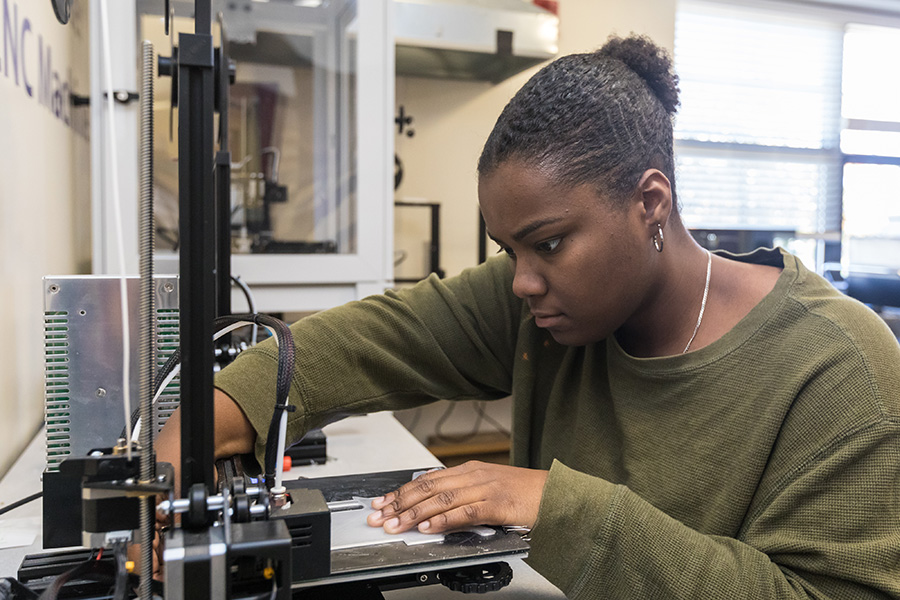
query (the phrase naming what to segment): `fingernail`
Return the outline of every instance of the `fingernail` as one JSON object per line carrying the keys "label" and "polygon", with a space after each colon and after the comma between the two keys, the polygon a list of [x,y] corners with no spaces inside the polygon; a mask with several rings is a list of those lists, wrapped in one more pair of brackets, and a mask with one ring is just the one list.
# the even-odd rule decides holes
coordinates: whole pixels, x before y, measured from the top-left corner
{"label": "fingernail", "polygon": [[383,513],[380,509],[378,511],[371,513],[367,519],[368,520],[376,522],[381,521],[383,518]]}
{"label": "fingernail", "polygon": [[429,529],[430,527],[430,522],[428,521],[423,521],[418,525],[418,529],[423,532]]}
{"label": "fingernail", "polygon": [[384,505],[385,501],[385,497],[383,496],[379,496],[381,497],[374,498],[372,501],[372,507],[375,508],[380,508]]}
{"label": "fingernail", "polygon": [[400,524],[399,518],[395,518],[397,517],[391,519],[384,523],[384,527],[386,530],[391,529],[395,529],[399,527],[399,522]]}

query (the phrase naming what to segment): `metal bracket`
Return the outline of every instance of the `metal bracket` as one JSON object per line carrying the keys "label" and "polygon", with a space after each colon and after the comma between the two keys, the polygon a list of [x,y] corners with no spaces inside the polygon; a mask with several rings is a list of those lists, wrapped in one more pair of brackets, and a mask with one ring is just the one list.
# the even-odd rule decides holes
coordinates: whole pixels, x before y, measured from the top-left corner
{"label": "metal bracket", "polygon": [[[140,96],[137,92],[132,92],[125,90],[113,90],[113,99],[118,103],[126,105],[135,101],[139,100]],[[108,98],[108,93],[104,91],[104,99]]]}

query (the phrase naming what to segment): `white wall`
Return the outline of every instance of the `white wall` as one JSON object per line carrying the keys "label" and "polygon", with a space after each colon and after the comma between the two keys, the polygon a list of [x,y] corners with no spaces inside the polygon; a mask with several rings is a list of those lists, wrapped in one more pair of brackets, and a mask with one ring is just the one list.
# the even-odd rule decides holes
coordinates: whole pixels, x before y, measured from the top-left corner
{"label": "white wall", "polygon": [[[476,166],[483,144],[505,104],[539,67],[535,67],[498,84],[398,77],[396,84],[396,104],[413,116],[414,137],[395,136],[396,151],[404,164],[405,174],[396,199],[412,198],[441,204],[442,218],[441,237],[442,265],[449,276],[477,263],[478,221]],[[676,0],[560,0],[560,55],[595,50],[612,34],[626,35],[632,32],[647,35],[672,53],[674,46],[674,25]],[[421,258],[421,217],[407,209],[397,220],[395,248],[418,251]],[[444,410],[444,402],[423,409],[427,413],[419,416],[414,433],[423,441],[431,432],[429,427]],[[444,430],[450,433],[468,432],[475,417],[474,411],[466,407],[456,411],[457,419],[449,420]],[[403,266],[404,273],[423,273],[422,262]],[[397,414],[406,423],[413,421],[410,415]]]}
{"label": "white wall", "polygon": [[5,338],[0,350],[0,474],[4,473],[24,446],[40,428],[43,410],[43,297],[41,279],[43,275],[87,272],[90,260],[89,155],[87,108],[71,108],[69,91],[87,96],[89,87],[86,3],[75,2],[73,21],[65,28],[56,21],[49,0],[0,0],[0,149],[0,251],[4,292],[0,297],[0,328]]}

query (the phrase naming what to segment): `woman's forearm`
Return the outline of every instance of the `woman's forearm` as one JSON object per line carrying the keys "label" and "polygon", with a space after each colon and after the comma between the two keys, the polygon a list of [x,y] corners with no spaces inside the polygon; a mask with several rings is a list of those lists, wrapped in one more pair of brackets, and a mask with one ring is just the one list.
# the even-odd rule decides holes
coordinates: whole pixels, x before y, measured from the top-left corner
{"label": "woman's forearm", "polygon": [[[256,433],[243,412],[231,397],[216,388],[214,392],[214,455],[216,459],[253,452],[256,437]],[[176,495],[180,496],[181,430],[180,407],[171,416],[160,432],[156,442],[157,461],[171,463],[175,470]]]}

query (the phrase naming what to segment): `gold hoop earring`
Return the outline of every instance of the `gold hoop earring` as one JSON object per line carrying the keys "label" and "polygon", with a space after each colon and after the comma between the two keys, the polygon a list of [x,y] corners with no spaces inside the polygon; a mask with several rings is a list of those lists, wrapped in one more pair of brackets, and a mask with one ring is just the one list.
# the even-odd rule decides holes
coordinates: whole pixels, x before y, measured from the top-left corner
{"label": "gold hoop earring", "polygon": [[656,250],[661,253],[663,251],[664,241],[664,237],[662,228],[660,223],[657,223],[658,233],[653,236],[652,239],[653,244]]}

